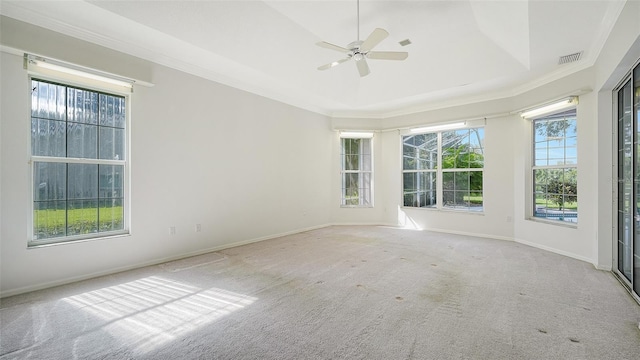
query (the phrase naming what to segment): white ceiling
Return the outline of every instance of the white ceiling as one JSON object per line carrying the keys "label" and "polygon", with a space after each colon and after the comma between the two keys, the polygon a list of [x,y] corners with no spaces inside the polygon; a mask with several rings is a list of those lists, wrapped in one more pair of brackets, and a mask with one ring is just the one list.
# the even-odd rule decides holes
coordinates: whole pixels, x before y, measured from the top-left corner
{"label": "white ceiling", "polygon": [[[353,61],[325,71],[317,71],[318,66],[343,58],[344,54],[315,46],[316,41],[326,41],[343,47],[357,38],[356,1],[211,1],[19,1],[1,0],[1,14],[108,47],[303,108],[333,116],[383,117],[468,102],[512,96],[590,66],[594,63],[624,4],[621,0],[554,1],[528,0],[481,1],[471,0],[447,1],[397,1],[360,0],[360,37],[364,40],[375,27],[385,28],[391,34],[374,49],[384,51],[409,51],[409,58],[404,61],[368,60],[371,74],[361,79]],[[581,60],[568,64],[558,65],[559,56],[583,51]],[[403,47],[397,42],[408,38],[413,44]]]}

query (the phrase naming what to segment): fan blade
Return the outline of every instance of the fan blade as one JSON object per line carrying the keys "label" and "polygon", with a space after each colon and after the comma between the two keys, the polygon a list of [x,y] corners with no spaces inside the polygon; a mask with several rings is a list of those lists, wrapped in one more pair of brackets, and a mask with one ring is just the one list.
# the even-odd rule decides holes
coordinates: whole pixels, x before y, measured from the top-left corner
{"label": "fan blade", "polygon": [[406,52],[402,52],[382,51],[372,51],[367,54],[367,57],[371,59],[392,60],[404,60],[408,57],[408,53]]}
{"label": "fan blade", "polygon": [[348,58],[341,59],[318,67],[318,70],[326,70],[336,66],[351,59],[351,57],[346,57]]}
{"label": "fan blade", "polygon": [[369,74],[370,72],[368,65],[365,59],[366,58],[359,59],[361,60],[356,61],[356,65],[358,69],[360,76],[363,77]]}
{"label": "fan blade", "polygon": [[380,28],[376,28],[369,36],[360,46],[360,53],[366,53],[372,49],[389,35],[386,30]]}
{"label": "fan blade", "polygon": [[345,53],[348,53],[352,52],[350,50],[343,47],[338,46],[327,42],[322,41],[317,43],[316,44],[316,45],[321,47]]}

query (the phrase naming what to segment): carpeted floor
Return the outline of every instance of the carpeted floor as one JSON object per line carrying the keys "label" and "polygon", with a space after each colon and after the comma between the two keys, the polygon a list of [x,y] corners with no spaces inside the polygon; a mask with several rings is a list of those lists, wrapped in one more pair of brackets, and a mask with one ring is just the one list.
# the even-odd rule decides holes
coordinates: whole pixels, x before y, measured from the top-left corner
{"label": "carpeted floor", "polygon": [[1,301],[0,359],[640,359],[640,308],[610,273],[596,270],[590,264],[512,242],[391,228],[346,226],[321,229],[159,265],[7,298]]}

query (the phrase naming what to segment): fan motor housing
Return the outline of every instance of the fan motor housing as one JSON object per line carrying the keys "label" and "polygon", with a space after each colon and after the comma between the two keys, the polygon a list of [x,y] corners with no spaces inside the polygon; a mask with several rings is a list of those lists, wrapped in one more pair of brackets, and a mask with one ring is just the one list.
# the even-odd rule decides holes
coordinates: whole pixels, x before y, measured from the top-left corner
{"label": "fan motor housing", "polygon": [[359,41],[354,41],[347,45],[347,48],[355,52],[359,52],[358,51],[363,42],[362,40],[357,40]]}

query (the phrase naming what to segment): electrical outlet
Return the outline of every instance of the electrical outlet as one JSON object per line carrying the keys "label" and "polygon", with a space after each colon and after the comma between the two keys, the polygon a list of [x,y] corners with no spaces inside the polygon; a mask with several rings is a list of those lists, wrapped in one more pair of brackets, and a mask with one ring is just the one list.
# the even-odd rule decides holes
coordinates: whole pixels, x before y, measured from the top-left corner
{"label": "electrical outlet", "polygon": [[195,232],[201,232],[201,224],[196,224],[195,227]]}
{"label": "electrical outlet", "polygon": [[176,233],[176,228],[175,226],[171,226],[170,229],[170,235],[175,235]]}

